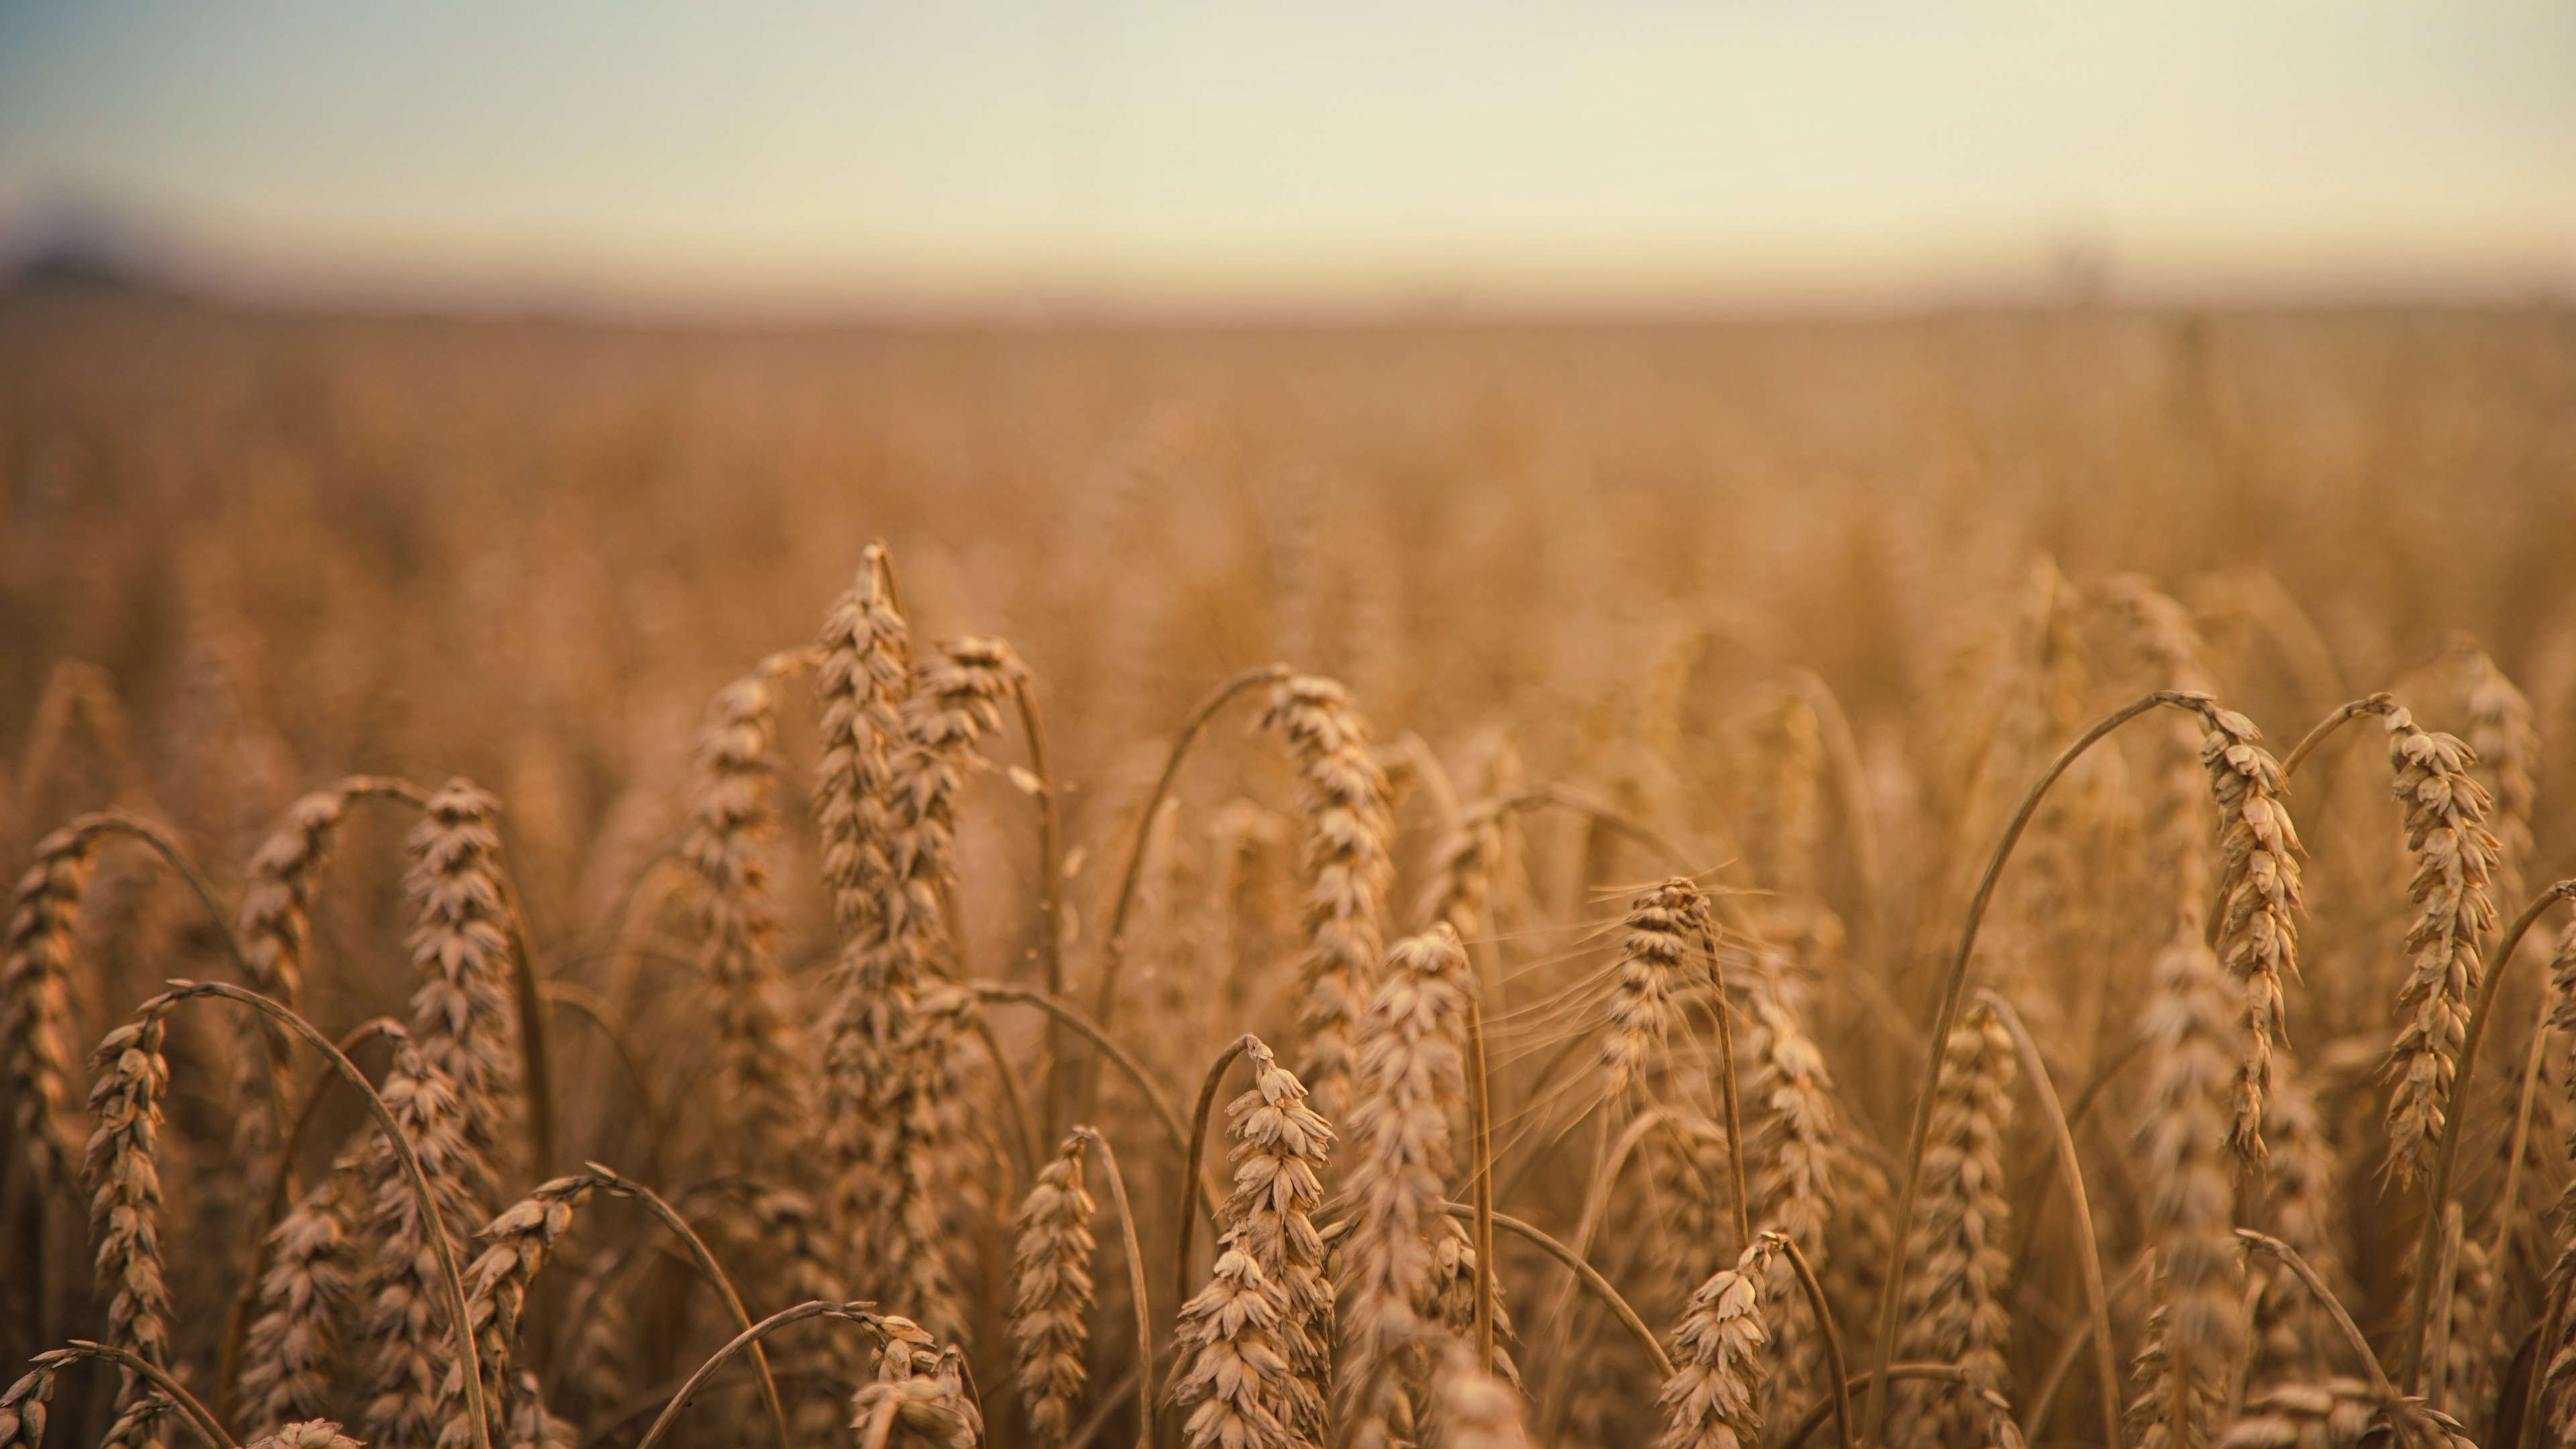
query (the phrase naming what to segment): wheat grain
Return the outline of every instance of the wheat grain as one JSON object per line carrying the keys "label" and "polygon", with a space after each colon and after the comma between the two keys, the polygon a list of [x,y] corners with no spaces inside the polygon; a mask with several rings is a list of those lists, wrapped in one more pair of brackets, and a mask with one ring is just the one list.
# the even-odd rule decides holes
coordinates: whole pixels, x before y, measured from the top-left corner
{"label": "wheat grain", "polygon": [[1778,1252],[1776,1240],[1763,1238],[1747,1246],[1733,1267],[1718,1271],[1696,1290],[1675,1336],[1675,1372],[1664,1382],[1657,1400],[1665,1415],[1665,1428],[1655,1441],[1655,1449],[1758,1449],[1762,1442],[1759,1394],[1769,1369],[1765,1351],[1770,1339],[1761,1304],[1771,1258]]}
{"label": "wheat grain", "polygon": [[1327,1117],[1338,1117],[1354,1070],[1355,1039],[1375,988],[1383,940],[1384,898],[1393,870],[1388,846],[1392,835],[1388,782],[1366,747],[1370,728],[1341,683],[1302,674],[1281,679],[1275,686],[1264,723],[1282,731],[1301,780],[1300,809],[1306,823],[1304,925],[1310,942],[1299,969],[1305,995],[1298,1022],[1303,1044],[1297,1072]]}
{"label": "wheat grain", "polygon": [[931,1333],[906,1318],[890,1315],[880,1320],[887,1337],[874,1380],[854,1395],[851,1428],[859,1431],[861,1449],[886,1449],[890,1446],[916,1446],[920,1449],[976,1449],[984,1432],[981,1413],[964,1392],[962,1355],[954,1345],[940,1349]]}
{"label": "wheat grain", "polygon": [[2481,981],[2480,947],[2497,924],[2489,890],[2496,871],[2498,842],[2484,827],[2489,803],[2485,789],[2466,772],[2473,757],[2456,737],[2422,731],[2403,708],[2390,706],[2385,715],[2394,792],[2404,809],[2406,839],[2417,865],[2410,889],[2419,911],[2407,935],[2408,973],[2398,1001],[2402,1023],[2385,1067],[2393,1085],[2386,1116],[2390,1143],[2386,1169],[2395,1180],[2408,1183],[2430,1170],[2453,1084],[2453,1065],[2465,1035],[2469,1000]]}
{"label": "wheat grain", "polygon": [[1087,1139],[1078,1134],[1067,1137],[1057,1157],[1043,1169],[1020,1209],[1014,1267],[1012,1339],[1014,1343],[1016,1377],[1028,1407],[1030,1427],[1042,1443],[1062,1444],[1070,1433],[1086,1381],[1084,1354],[1089,1338],[1088,1317],[1095,1298],[1090,1263],[1096,1244],[1089,1225],[1096,1207],[1083,1185],[1083,1155]]}
{"label": "wheat grain", "polygon": [[[520,1428],[524,1419],[545,1420],[532,1378],[523,1383],[513,1364],[517,1328],[532,1281],[579,1208],[599,1184],[594,1175],[582,1174],[549,1180],[487,1224],[479,1234],[492,1242],[465,1271],[469,1295],[466,1311],[476,1342],[493,1442],[515,1445],[546,1439],[543,1429],[531,1435]],[[440,1449],[460,1449],[474,1440],[465,1400],[461,1366],[451,1366],[440,1394],[447,1419],[440,1433]]]}

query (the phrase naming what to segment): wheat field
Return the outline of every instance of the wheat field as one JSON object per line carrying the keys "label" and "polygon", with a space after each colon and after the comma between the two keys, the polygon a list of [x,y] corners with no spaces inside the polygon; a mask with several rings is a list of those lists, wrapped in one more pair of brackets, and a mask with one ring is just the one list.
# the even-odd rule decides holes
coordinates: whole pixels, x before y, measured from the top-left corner
{"label": "wheat field", "polygon": [[2576,1444],[2570,1152],[2576,1132],[2576,814],[2576,323],[2562,311],[2031,311],[1673,325],[709,330],[273,314],[57,288],[0,299],[0,811],[15,879],[1,969],[0,1445],[639,1449],[683,1446],[1706,1447]]}

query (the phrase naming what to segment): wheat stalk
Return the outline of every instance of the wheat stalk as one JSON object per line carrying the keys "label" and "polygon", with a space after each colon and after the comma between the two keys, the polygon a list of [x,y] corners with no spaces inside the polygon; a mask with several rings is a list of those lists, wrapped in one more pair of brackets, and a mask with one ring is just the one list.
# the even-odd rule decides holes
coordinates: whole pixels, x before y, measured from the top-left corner
{"label": "wheat stalk", "polygon": [[1354,1070],[1355,1039],[1374,991],[1383,939],[1384,896],[1391,876],[1389,785],[1367,748],[1370,728],[1341,683],[1299,674],[1276,682],[1264,723],[1282,730],[1301,780],[1300,808],[1306,822],[1304,924],[1310,944],[1299,968],[1305,996],[1298,1022],[1304,1045],[1297,1074],[1318,1099],[1321,1112],[1337,1117]]}
{"label": "wheat stalk", "polygon": [[1765,1237],[1748,1244],[1733,1267],[1718,1271],[1697,1289],[1675,1334],[1676,1366],[1657,1397],[1665,1416],[1665,1428],[1655,1441],[1655,1449],[1758,1449],[1762,1442],[1759,1392],[1769,1371],[1765,1350],[1771,1339],[1762,1309],[1764,1287],[1779,1240]]}
{"label": "wheat stalk", "polygon": [[1083,1154],[1088,1139],[1078,1134],[1067,1137],[1057,1157],[1044,1168],[1020,1208],[1014,1260],[1012,1326],[1017,1381],[1028,1406],[1030,1427],[1042,1443],[1059,1446],[1066,1440],[1087,1379],[1084,1362],[1094,1290],[1089,1264],[1096,1245],[1089,1224],[1096,1208],[1083,1183]]}

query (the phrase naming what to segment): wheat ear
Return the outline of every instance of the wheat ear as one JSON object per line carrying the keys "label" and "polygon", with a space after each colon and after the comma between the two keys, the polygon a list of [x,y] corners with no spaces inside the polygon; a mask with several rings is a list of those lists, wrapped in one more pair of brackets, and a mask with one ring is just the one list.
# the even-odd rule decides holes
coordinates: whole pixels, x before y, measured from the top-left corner
{"label": "wheat ear", "polygon": [[259,1316],[250,1324],[239,1383],[251,1424],[265,1428],[317,1417],[332,1401],[338,1367],[338,1337],[351,1294],[356,1245],[350,1198],[357,1163],[349,1158],[295,1202],[269,1235],[270,1257],[259,1287]]}
{"label": "wheat ear", "polygon": [[513,940],[500,863],[496,799],[461,778],[432,793],[409,840],[413,860],[405,879],[416,921],[408,941],[420,983],[411,1000],[413,1045],[423,1061],[442,1076],[454,1093],[457,1129],[469,1153],[457,1166],[485,1168],[466,1182],[469,1196],[488,1207],[497,1186],[486,1165],[500,1151],[518,1078],[512,1050],[518,1024],[513,997]]}
{"label": "wheat ear", "polygon": [[2456,1059],[2465,1036],[2470,1002],[2481,983],[2480,945],[2498,925],[2490,891],[2497,867],[2498,843],[2484,826],[2491,801],[2467,770],[2474,758],[2455,737],[2423,731],[2404,708],[2391,705],[2384,712],[2395,795],[2405,810],[2404,831],[2417,866],[2410,889],[2419,911],[2405,941],[2410,964],[2398,1004],[2403,1022],[2385,1068],[2394,1085],[2386,1114],[2390,1143],[2387,1172],[2405,1184],[2427,1174],[2444,1127]]}
{"label": "wheat ear", "polygon": [[1432,1390],[1432,1430],[1442,1449],[1536,1449],[1524,1416],[1524,1400],[1514,1385],[1478,1365],[1476,1351],[1452,1339],[1442,1348]]}
{"label": "wheat ear", "polygon": [[[479,1234],[491,1243],[466,1270],[468,1322],[475,1336],[492,1432],[512,1443],[529,1442],[510,1432],[523,1407],[541,1422],[544,1411],[530,1379],[524,1387],[513,1363],[517,1327],[530,1286],[577,1210],[598,1184],[587,1174],[551,1179],[485,1225]],[[439,1439],[441,1449],[459,1449],[472,1440],[472,1425],[465,1415],[461,1365],[451,1365],[441,1394],[449,1409]],[[543,1434],[530,1437],[542,1445]]]}
{"label": "wheat ear", "polygon": [[[468,1137],[464,1105],[455,1086],[406,1036],[396,1038],[395,1066],[379,1088],[384,1105],[405,1138],[437,1203],[437,1219],[426,1217],[399,1152],[380,1135],[362,1168],[371,1256],[361,1298],[367,1308],[360,1339],[370,1350],[373,1384],[361,1415],[373,1444],[382,1449],[432,1449],[440,1435],[439,1396],[453,1358],[441,1350],[435,1324],[442,1308],[436,1292],[438,1254],[455,1246],[446,1224],[470,1222],[481,1216],[491,1168]],[[470,1412],[482,1413],[479,1373],[468,1385]]]}
{"label": "wheat ear", "polygon": [[887,1337],[874,1382],[862,1387],[853,1399],[852,1428],[858,1431],[860,1449],[975,1449],[982,1439],[982,1415],[964,1391],[962,1354],[954,1345],[939,1349],[933,1336],[909,1319],[889,1315],[878,1322]]}
{"label": "wheat ear", "polygon": [[[93,1192],[90,1219],[99,1291],[108,1300],[107,1335],[110,1345],[127,1349],[156,1366],[167,1362],[170,1300],[164,1281],[160,1236],[162,1197],[156,1153],[163,1115],[160,1103],[168,1088],[168,1068],[162,1052],[169,999],[164,997],[146,1005],[136,1018],[105,1035],[92,1059],[98,1073],[88,1102],[97,1126],[87,1146],[85,1174]],[[145,1394],[135,1371],[123,1374],[122,1397],[129,1415],[142,1416]],[[110,1442],[139,1443],[148,1437],[148,1423],[120,1423]]]}
{"label": "wheat ear", "polygon": [[1655,1441],[1655,1449],[1758,1449],[1762,1441],[1759,1391],[1769,1370],[1765,1351],[1770,1339],[1762,1308],[1764,1288],[1779,1240],[1766,1237],[1747,1245],[1734,1267],[1720,1270],[1697,1289],[1675,1334],[1676,1366],[1657,1397],[1665,1415],[1665,1428]]}
{"label": "wheat ear", "polygon": [[701,882],[700,920],[706,939],[701,960],[713,997],[721,1095],[738,1112],[728,1130],[718,1133],[719,1152],[735,1167],[792,1158],[807,1130],[802,1053],[781,1009],[782,982],[774,959],[778,922],[769,898],[769,841],[777,828],[770,787],[775,771],[775,680],[806,655],[777,655],[718,693],[698,734],[689,793],[693,824],[680,852]]}
{"label": "wheat ear", "polygon": [[1182,1308],[1175,1336],[1180,1359],[1187,1367],[1174,1392],[1175,1403],[1187,1412],[1182,1434],[1188,1449],[1316,1449],[1320,1441],[1294,1425],[1288,1350],[1280,1335],[1286,1311],[1283,1293],[1244,1247],[1230,1244],[1221,1248],[1207,1285]]}
{"label": "wheat ear", "polygon": [[1675,993],[1690,984],[1689,967],[1692,941],[1705,915],[1705,897],[1691,880],[1676,876],[1635,898],[1626,919],[1626,933],[1606,1011],[1610,1025],[1602,1043],[1601,1058],[1612,1094],[1624,1096],[1635,1091],[1670,1033]]}
{"label": "wheat ear", "polygon": [[1059,1446],[1067,1438],[1086,1383],[1084,1361],[1095,1289],[1089,1266],[1096,1246],[1090,1223],[1096,1208],[1083,1183],[1083,1155],[1088,1140],[1078,1134],[1067,1137],[1057,1157],[1041,1170],[1018,1215],[1018,1241],[1014,1257],[1012,1327],[1016,1378],[1027,1404],[1031,1429],[1042,1443]]}
{"label": "wheat ear", "polygon": [[2232,1214],[2234,1186],[2228,1141],[2237,1076],[2244,1054],[2234,1039],[2242,1026],[2222,969],[2203,943],[2187,935],[2169,944],[2157,960],[2155,986],[2143,1024],[2151,1053],[2150,1080],[2139,1130],[2145,1232],[2157,1259],[2160,1300],[2150,1316],[2148,1342],[2137,1362],[2144,1389],[2130,1409],[2145,1449],[2191,1449],[2207,1442],[2219,1389],[2242,1346]]}
{"label": "wheat ear", "polygon": [[[2015,1043],[1994,1009],[1981,1001],[1971,1007],[1945,1044],[1947,1059],[1923,1167],[1927,1189],[1913,1227],[1915,1273],[1905,1292],[1908,1329],[1900,1350],[1905,1358],[1953,1363],[1966,1372],[1973,1391],[2003,1391],[2012,1315],[2005,1299],[2012,1265],[2004,1244],[2012,1224],[2001,1159],[2002,1140],[2011,1127],[2017,1060]],[[1970,1427],[1958,1396],[1950,1396],[1909,1438],[1922,1442],[1953,1442]]]}
{"label": "wheat ear", "polygon": [[1339,682],[1313,676],[1290,676],[1276,682],[1265,721],[1283,732],[1301,780],[1300,808],[1306,822],[1304,923],[1310,944],[1299,970],[1306,994],[1298,1023],[1304,1042],[1298,1073],[1327,1116],[1337,1115],[1354,1071],[1354,1043],[1374,989],[1383,939],[1384,895],[1392,875],[1389,782],[1367,749],[1369,725]]}
{"label": "wheat ear", "polygon": [[17,881],[7,935],[5,964],[0,964],[0,1029],[5,1036],[13,1137],[25,1152],[40,1194],[69,1179],[70,1153],[60,1115],[73,1071],[63,1041],[69,1025],[68,982],[82,897],[94,868],[97,833],[77,822],[48,834],[37,846],[35,859]]}
{"label": "wheat ear", "polygon": [[2498,885],[2504,900],[2523,897],[2523,874],[2533,851],[2532,823],[2542,751],[2529,700],[2482,650],[2472,650],[2466,704],[2470,721],[2468,743],[2476,759],[2491,771],[2493,808],[2489,823],[2498,843]]}
{"label": "wheat ear", "polygon": [[2219,813],[2217,914],[2209,924],[2213,946],[2223,967],[2237,980],[2242,997],[2244,1059],[2238,1068],[2230,1145],[2250,1163],[2264,1160],[2264,1099],[2272,1084],[2274,1044],[2283,1037],[2283,979],[2297,975],[2295,911],[2300,901],[2299,843],[2283,798],[2285,776],[2271,754],[2256,743],[2262,732],[2234,711],[2212,708],[2203,711],[2208,728],[2199,751]]}
{"label": "wheat ear", "polygon": [[1352,1147],[1346,1189],[1353,1206],[1338,1297],[1342,1348],[1337,1395],[1343,1432],[1364,1449],[1386,1442],[1401,1404],[1427,1385],[1429,1365],[1421,1351],[1427,1325],[1420,1309],[1431,1297],[1434,1258],[1430,1235],[1442,1212],[1444,1179],[1453,1167],[1449,1116],[1465,1099],[1464,1043],[1469,1005],[1466,961],[1455,932],[1444,923],[1389,950],[1384,979],[1360,1027],[1354,1102],[1348,1122]]}

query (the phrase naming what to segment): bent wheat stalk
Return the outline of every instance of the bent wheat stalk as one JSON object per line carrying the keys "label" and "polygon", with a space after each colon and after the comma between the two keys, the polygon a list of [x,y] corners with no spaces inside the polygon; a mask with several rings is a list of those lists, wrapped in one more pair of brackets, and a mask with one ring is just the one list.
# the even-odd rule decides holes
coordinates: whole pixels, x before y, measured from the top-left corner
{"label": "bent wheat stalk", "polygon": [[857,1323],[874,1332],[881,1342],[885,1336],[882,1320],[863,1303],[837,1303],[815,1300],[786,1309],[744,1329],[695,1370],[672,1397],[638,1445],[636,1449],[656,1449],[680,1415],[691,1404],[699,1388],[737,1354],[781,1328],[816,1317],[829,1317]]}
{"label": "bent wheat stalk", "polygon": [[[1970,904],[1929,1032],[1925,1078],[1916,1094],[1904,1182],[1892,1220],[1900,1225],[1894,1235],[1890,1262],[1881,1290],[1876,1356],[1882,1364],[1894,1360],[1908,1233],[1921,1189],[1924,1157],[1943,1058],[1941,1047],[1955,1028],[1978,930],[2007,861],[2050,787],[2083,754],[2126,722],[2162,705],[2199,712],[2213,707],[2205,694],[2158,689],[2105,716],[2067,747],[2032,787],[1994,849]],[[1887,1381],[1882,1377],[1871,1382],[1859,1441],[1865,1446],[1881,1446],[1888,1402]]]}

